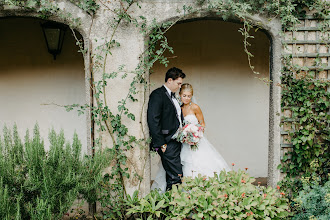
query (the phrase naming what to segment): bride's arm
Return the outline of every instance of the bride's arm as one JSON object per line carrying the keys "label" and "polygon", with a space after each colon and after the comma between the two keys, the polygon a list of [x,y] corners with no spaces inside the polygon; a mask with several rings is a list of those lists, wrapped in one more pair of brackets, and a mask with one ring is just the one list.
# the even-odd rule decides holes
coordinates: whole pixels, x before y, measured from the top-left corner
{"label": "bride's arm", "polygon": [[202,125],[204,127],[205,127],[205,123],[204,119],[203,114],[200,108],[197,104],[194,103],[194,112],[196,116],[196,117],[198,120],[201,126]]}

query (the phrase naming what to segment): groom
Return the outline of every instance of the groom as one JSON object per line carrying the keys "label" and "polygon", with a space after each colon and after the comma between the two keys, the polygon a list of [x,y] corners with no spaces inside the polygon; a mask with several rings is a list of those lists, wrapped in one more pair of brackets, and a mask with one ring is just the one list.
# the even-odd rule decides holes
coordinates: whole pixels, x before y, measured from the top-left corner
{"label": "groom", "polygon": [[172,137],[177,131],[182,124],[183,119],[180,106],[177,99],[175,97],[175,93],[181,86],[185,75],[180,68],[173,67],[168,70],[165,77],[165,84],[161,87],[153,91],[150,95],[147,113],[147,120],[151,137],[152,139],[150,147],[157,151],[161,158],[162,164],[166,172],[166,181],[167,185],[165,189],[170,190],[173,184],[181,183],[182,173],[182,167],[180,158],[181,144],[175,140],[171,139]]}

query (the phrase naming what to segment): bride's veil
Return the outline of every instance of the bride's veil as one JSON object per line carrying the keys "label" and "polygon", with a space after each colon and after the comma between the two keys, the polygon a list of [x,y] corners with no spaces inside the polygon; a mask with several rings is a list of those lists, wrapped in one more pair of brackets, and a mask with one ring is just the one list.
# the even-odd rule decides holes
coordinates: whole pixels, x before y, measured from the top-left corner
{"label": "bride's veil", "polygon": [[191,101],[196,104],[198,105],[197,100],[195,96],[192,96],[192,97]]}

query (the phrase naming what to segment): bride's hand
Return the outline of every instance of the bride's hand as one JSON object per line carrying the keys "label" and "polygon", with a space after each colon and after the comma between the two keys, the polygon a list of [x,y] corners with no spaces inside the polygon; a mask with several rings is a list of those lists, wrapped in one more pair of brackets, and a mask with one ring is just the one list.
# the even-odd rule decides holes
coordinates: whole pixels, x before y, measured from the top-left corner
{"label": "bride's hand", "polygon": [[205,126],[201,126],[200,129],[204,134],[205,131]]}

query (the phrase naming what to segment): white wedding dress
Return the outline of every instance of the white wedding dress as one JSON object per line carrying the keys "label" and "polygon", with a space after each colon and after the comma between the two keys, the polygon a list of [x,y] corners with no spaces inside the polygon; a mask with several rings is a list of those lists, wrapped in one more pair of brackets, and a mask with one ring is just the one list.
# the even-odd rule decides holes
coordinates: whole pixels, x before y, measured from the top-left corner
{"label": "white wedding dress", "polygon": [[[192,150],[188,144],[183,144],[180,156],[183,170],[183,176],[190,176],[194,178],[200,174],[204,176],[213,176],[216,171],[218,173],[225,168],[226,172],[231,170],[221,155],[207,139],[204,136],[200,141],[197,150]],[[160,166],[155,179],[150,189],[160,189],[161,192],[165,192],[166,186],[166,173],[160,161]],[[198,120],[194,114],[190,114],[184,117],[186,122],[191,123],[198,124]]]}

